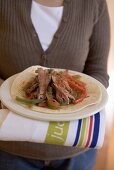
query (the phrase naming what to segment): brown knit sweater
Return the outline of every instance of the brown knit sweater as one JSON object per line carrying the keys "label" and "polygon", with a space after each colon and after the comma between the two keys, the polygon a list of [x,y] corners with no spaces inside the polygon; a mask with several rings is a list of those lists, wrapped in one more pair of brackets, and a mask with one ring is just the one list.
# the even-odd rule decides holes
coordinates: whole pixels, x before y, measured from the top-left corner
{"label": "brown knit sweater", "polygon": [[[49,47],[45,52],[42,48],[41,44],[34,28],[30,17],[31,9],[31,4],[32,0],[0,0],[0,78],[5,79],[12,75],[17,73],[30,66],[39,64],[45,66],[49,67],[64,68],[74,70],[85,73],[94,77],[103,83],[107,88],[108,84],[107,65],[107,60],[109,49],[109,39],[110,35],[109,26],[109,19],[106,2],[105,0],[64,0],[64,9],[61,23],[58,29],[53,38],[53,40]],[[26,142],[0,142],[0,149],[8,152],[12,152],[18,155],[40,159],[48,160],[57,159],[68,157],[75,155],[78,149],[71,147],[63,147],[51,145],[39,144],[32,143]]]}

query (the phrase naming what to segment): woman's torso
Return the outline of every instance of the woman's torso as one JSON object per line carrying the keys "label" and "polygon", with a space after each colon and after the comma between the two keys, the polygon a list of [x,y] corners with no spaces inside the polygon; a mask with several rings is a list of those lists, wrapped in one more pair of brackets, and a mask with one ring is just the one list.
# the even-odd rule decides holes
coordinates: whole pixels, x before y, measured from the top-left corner
{"label": "woman's torso", "polygon": [[[78,71],[83,72],[84,67],[85,63],[89,50],[89,41],[92,31],[95,17],[94,12],[94,1],[88,0],[64,0],[64,8],[61,23],[58,29],[53,38],[53,40],[48,48],[45,52],[42,48],[41,44],[32,23],[30,15],[31,9],[31,5],[32,1],[30,0],[16,1],[18,0],[8,0],[4,1],[0,0],[1,11],[0,14],[0,77],[5,79],[21,71],[30,66],[35,65],[44,65],[42,66],[61,68],[70,69]],[[54,146],[48,145],[36,144],[25,142],[16,143],[14,142],[0,142],[0,148],[6,151],[11,152],[24,156],[33,157],[39,159],[54,159],[68,157],[75,155],[77,152],[76,148]]]}
{"label": "woman's torso", "polygon": [[23,2],[14,0],[14,1],[9,0],[4,2],[0,1],[1,6],[2,4],[2,10],[0,14],[1,21],[0,22],[0,74],[1,78],[5,79],[14,74],[15,74],[32,65],[44,65],[48,67],[54,67],[70,69],[79,71],[83,72],[84,65],[88,54],[89,48],[89,39],[91,35],[94,22],[94,14],[91,9],[92,2],[90,5],[88,10],[88,2],[83,1],[67,0],[64,1],[64,8],[61,23],[58,29],[53,38],[53,40],[50,45],[46,52],[42,49],[41,44],[35,30],[30,17],[31,5],[32,0],[23,0]]}

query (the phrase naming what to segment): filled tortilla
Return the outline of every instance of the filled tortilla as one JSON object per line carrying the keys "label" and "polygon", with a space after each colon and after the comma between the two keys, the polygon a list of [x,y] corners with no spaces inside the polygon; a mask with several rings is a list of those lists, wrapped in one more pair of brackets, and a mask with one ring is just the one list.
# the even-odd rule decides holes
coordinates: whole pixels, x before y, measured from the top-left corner
{"label": "filled tortilla", "polygon": [[19,103],[18,104],[35,111],[49,113],[68,113],[75,112],[91,105],[99,103],[102,97],[101,90],[97,83],[95,83],[94,79],[87,76],[81,73],[77,73],[74,71],[59,69],[50,69],[45,67],[37,66],[33,66],[28,68],[19,74],[14,81],[11,87],[11,95],[15,102]]}

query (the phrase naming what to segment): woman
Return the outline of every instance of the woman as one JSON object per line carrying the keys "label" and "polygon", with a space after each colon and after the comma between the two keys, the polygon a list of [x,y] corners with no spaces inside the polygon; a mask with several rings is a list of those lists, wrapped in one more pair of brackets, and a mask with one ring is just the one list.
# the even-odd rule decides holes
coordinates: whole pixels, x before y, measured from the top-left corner
{"label": "woman", "polygon": [[[21,1],[15,0],[0,0],[0,72],[0,77],[4,80],[12,75],[17,73],[32,65],[40,65],[50,67],[70,69],[85,73],[95,78],[107,87],[108,86],[107,63],[109,48],[110,31],[109,30],[109,19],[106,2],[105,0],[38,0],[34,1],[30,0],[25,0]],[[38,144],[26,142],[0,142],[0,169],[3,170],[22,170],[49,169],[72,170],[76,169],[81,170],[92,170],[95,160],[95,150],[90,150],[76,156],[77,149],[75,148],[51,145]]]}

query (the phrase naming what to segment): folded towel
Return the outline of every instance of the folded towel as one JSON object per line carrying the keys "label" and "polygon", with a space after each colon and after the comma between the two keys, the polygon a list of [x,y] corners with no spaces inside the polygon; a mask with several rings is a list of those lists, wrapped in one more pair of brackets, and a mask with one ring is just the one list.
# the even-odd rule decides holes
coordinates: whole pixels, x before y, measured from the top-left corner
{"label": "folded towel", "polygon": [[92,116],[82,119],[72,121],[62,122],[48,122],[29,119],[16,114],[6,109],[1,109],[0,112],[0,140],[5,141],[26,141],[38,143],[43,143],[61,145],[70,146],[74,146],[82,148],[99,148],[103,145],[105,129],[105,111],[103,110],[99,112]]}

